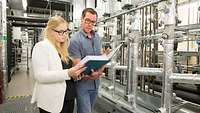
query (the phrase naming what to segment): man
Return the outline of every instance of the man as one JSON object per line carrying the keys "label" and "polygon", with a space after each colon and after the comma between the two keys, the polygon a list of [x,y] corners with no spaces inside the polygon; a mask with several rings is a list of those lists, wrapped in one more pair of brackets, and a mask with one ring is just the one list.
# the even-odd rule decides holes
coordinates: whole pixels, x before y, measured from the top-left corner
{"label": "man", "polygon": [[[79,62],[83,58],[87,55],[101,55],[101,50],[102,46],[101,44],[101,40],[99,36],[93,29],[96,23],[97,19],[97,13],[94,9],[90,8],[87,8],[83,10],[81,18],[81,26],[80,24],[81,29],[73,35],[70,41],[69,51],[70,55],[73,59],[73,61],[75,64]],[[77,95],[77,113],[92,113],[92,108],[94,104],[96,97],[98,93],[99,83],[99,78],[102,74],[103,70],[103,66],[101,69],[97,70],[91,70],[91,74],[89,75],[83,75],[82,79],[78,81],[77,81],[76,85]]]}

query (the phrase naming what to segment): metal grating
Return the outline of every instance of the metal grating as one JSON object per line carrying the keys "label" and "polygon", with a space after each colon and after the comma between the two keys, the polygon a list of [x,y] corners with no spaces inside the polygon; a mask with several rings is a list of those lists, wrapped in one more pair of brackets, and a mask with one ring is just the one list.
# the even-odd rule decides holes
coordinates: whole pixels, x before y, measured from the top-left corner
{"label": "metal grating", "polygon": [[18,97],[14,98],[16,97],[12,98],[14,97],[8,99],[7,101],[6,99],[6,102],[2,104],[0,104],[0,113],[39,113],[39,111],[36,106],[35,104],[31,104],[30,102],[31,96],[27,96],[23,97]]}

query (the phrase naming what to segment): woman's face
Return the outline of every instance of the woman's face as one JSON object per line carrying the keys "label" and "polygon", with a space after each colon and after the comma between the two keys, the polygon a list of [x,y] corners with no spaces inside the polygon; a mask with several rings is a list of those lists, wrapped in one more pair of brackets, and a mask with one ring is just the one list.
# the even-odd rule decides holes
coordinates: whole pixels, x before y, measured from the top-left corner
{"label": "woman's face", "polygon": [[61,43],[66,41],[66,40],[68,36],[69,31],[67,25],[65,24],[60,24],[59,26],[53,29],[52,29],[54,37],[55,37],[56,41]]}

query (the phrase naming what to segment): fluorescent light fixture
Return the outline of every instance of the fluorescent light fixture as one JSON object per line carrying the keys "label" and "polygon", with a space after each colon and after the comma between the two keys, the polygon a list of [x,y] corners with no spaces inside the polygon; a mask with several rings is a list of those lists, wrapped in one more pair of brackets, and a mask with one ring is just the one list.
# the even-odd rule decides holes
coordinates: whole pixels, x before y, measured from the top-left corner
{"label": "fluorescent light fixture", "polygon": [[27,6],[27,0],[22,0],[23,9],[26,10]]}

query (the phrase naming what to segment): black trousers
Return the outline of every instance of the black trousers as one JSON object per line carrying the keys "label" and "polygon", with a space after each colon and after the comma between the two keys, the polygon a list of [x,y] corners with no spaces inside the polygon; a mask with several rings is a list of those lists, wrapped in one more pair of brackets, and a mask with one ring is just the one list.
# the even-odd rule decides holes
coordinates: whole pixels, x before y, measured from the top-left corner
{"label": "black trousers", "polygon": [[[59,113],[73,113],[74,107],[74,99],[72,100],[65,100],[63,106],[62,111]],[[39,108],[40,113],[51,113],[44,110],[41,108]]]}

